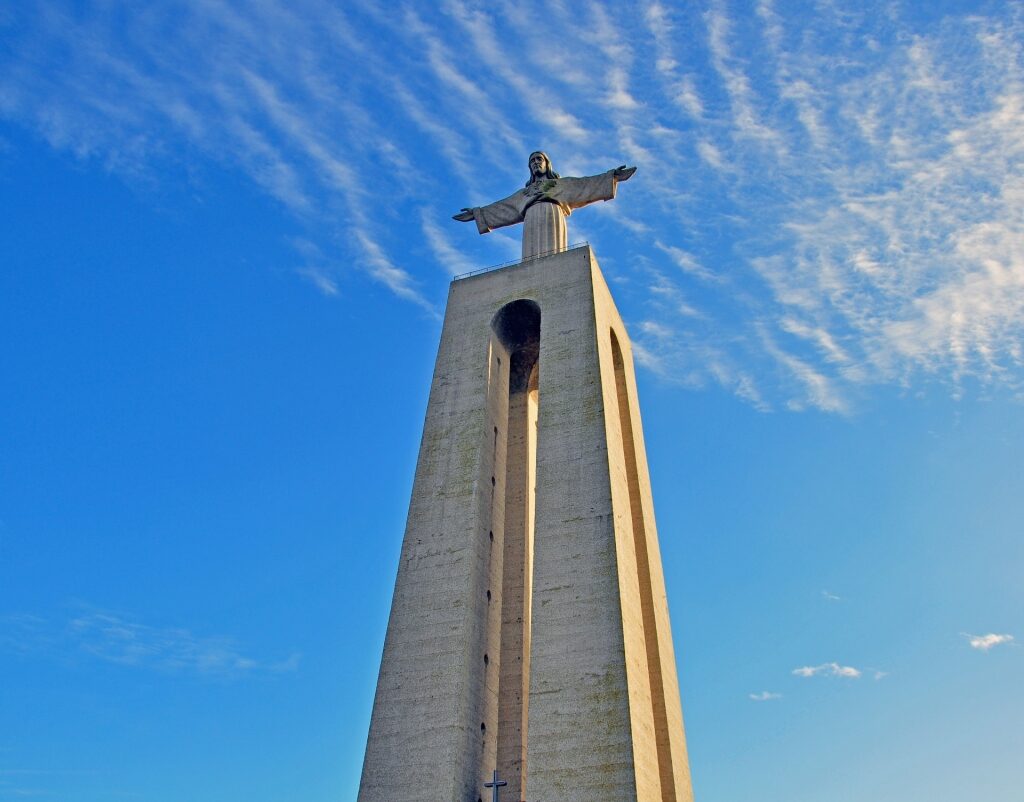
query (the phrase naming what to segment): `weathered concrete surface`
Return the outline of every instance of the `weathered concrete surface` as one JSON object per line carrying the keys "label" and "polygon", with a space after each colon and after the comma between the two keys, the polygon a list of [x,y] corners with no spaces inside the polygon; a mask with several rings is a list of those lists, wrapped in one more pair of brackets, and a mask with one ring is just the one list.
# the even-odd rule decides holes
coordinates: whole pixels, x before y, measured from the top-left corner
{"label": "weathered concrete surface", "polygon": [[[358,802],[430,801],[476,802],[494,767],[525,799],[567,802],[688,802],[692,798],[666,601],[628,337],[589,246],[453,282],[435,369],[364,764]],[[539,359],[527,375],[536,381],[536,392],[516,376],[528,348],[493,321],[503,306],[526,299],[540,308]]]}

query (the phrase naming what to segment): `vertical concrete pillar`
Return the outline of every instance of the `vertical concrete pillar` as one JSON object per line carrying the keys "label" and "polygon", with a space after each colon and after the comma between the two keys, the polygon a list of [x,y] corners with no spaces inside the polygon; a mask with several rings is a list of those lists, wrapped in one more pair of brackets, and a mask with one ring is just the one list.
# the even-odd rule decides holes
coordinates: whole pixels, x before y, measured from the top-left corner
{"label": "vertical concrete pillar", "polygon": [[584,247],[453,282],[436,363],[364,763],[359,802],[403,800],[474,802],[484,796],[483,783],[495,768],[508,783],[504,798],[567,802],[688,802],[692,799],[668,615],[628,337],[590,248]]}

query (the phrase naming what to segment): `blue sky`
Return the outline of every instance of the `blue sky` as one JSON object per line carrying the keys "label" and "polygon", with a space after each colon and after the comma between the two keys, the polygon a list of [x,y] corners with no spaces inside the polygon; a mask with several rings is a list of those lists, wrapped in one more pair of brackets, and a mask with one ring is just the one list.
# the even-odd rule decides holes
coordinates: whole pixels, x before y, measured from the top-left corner
{"label": "blue sky", "polygon": [[626,162],[640,168],[614,201],[572,215],[569,239],[593,244],[633,338],[696,791],[700,802],[928,802],[1024,799],[1024,490],[1019,457],[1024,431],[1024,7],[1019,3],[545,3],[197,2],[13,3],[0,8],[0,675],[0,799],[309,802],[354,798],[444,299],[452,275],[516,258],[517,231],[479,235],[450,214],[506,195],[525,181],[528,152],[542,147],[562,174],[590,174]]}

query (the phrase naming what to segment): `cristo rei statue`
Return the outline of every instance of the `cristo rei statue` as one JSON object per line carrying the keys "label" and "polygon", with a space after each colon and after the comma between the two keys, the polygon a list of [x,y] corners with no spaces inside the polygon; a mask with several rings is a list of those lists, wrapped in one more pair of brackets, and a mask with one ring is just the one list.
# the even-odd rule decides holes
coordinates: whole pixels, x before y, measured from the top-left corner
{"label": "cristo rei statue", "polygon": [[595,176],[579,177],[562,177],[554,171],[547,153],[536,151],[529,156],[530,179],[524,187],[505,199],[481,207],[465,208],[452,219],[463,222],[475,221],[481,235],[497,228],[523,223],[522,260],[567,249],[567,230],[565,220],[573,209],[598,201],[606,201],[615,198],[617,182],[628,180],[636,172],[636,167],[620,166]]}

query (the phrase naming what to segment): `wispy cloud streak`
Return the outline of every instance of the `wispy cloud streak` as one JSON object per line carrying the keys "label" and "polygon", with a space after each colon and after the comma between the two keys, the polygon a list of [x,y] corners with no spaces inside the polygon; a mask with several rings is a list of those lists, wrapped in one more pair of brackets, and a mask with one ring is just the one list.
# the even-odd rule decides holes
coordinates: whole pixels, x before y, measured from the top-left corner
{"label": "wispy cloud streak", "polygon": [[308,261],[294,271],[319,291],[349,301],[367,278],[434,317],[445,282],[410,255],[429,254],[450,272],[507,260],[508,236],[479,237],[448,219],[460,207],[497,199],[523,183],[527,151],[545,147],[565,174],[600,171],[625,161],[641,166],[618,202],[581,219],[603,258],[640,289],[623,305],[628,317],[656,323],[671,336],[637,332],[645,364],[690,388],[719,384],[760,408],[852,413],[877,384],[941,383],[957,396],[976,384],[1024,396],[1024,22],[1012,10],[940,15],[926,27],[894,5],[884,15],[854,14],[826,2],[813,8],[760,0],[750,15],[721,0],[689,5],[642,1],[639,15],[625,20],[608,2],[492,4],[486,8],[445,1],[439,11],[360,0],[342,8],[320,0],[263,3],[242,11],[221,2],[188,6],[159,2],[123,18],[103,5],[83,14],[59,0],[33,14],[16,8],[9,13],[0,61],[0,118],[34,132],[51,146],[137,181],[170,180],[210,163],[236,170],[294,219],[296,232],[332,258]]}
{"label": "wispy cloud streak", "polygon": [[81,611],[62,623],[37,615],[12,615],[0,620],[0,649],[24,655],[35,654],[55,656],[87,655],[103,661],[129,667],[175,673],[229,679],[255,673],[280,673],[296,671],[301,658],[297,653],[279,661],[268,661],[245,654],[231,638],[202,636],[182,627],[161,627],[143,623],[123,615],[103,610],[89,609]]}
{"label": "wispy cloud streak", "polygon": [[768,691],[763,691],[759,693],[751,693],[747,696],[752,700],[758,702],[777,700],[782,698],[782,694]]}

